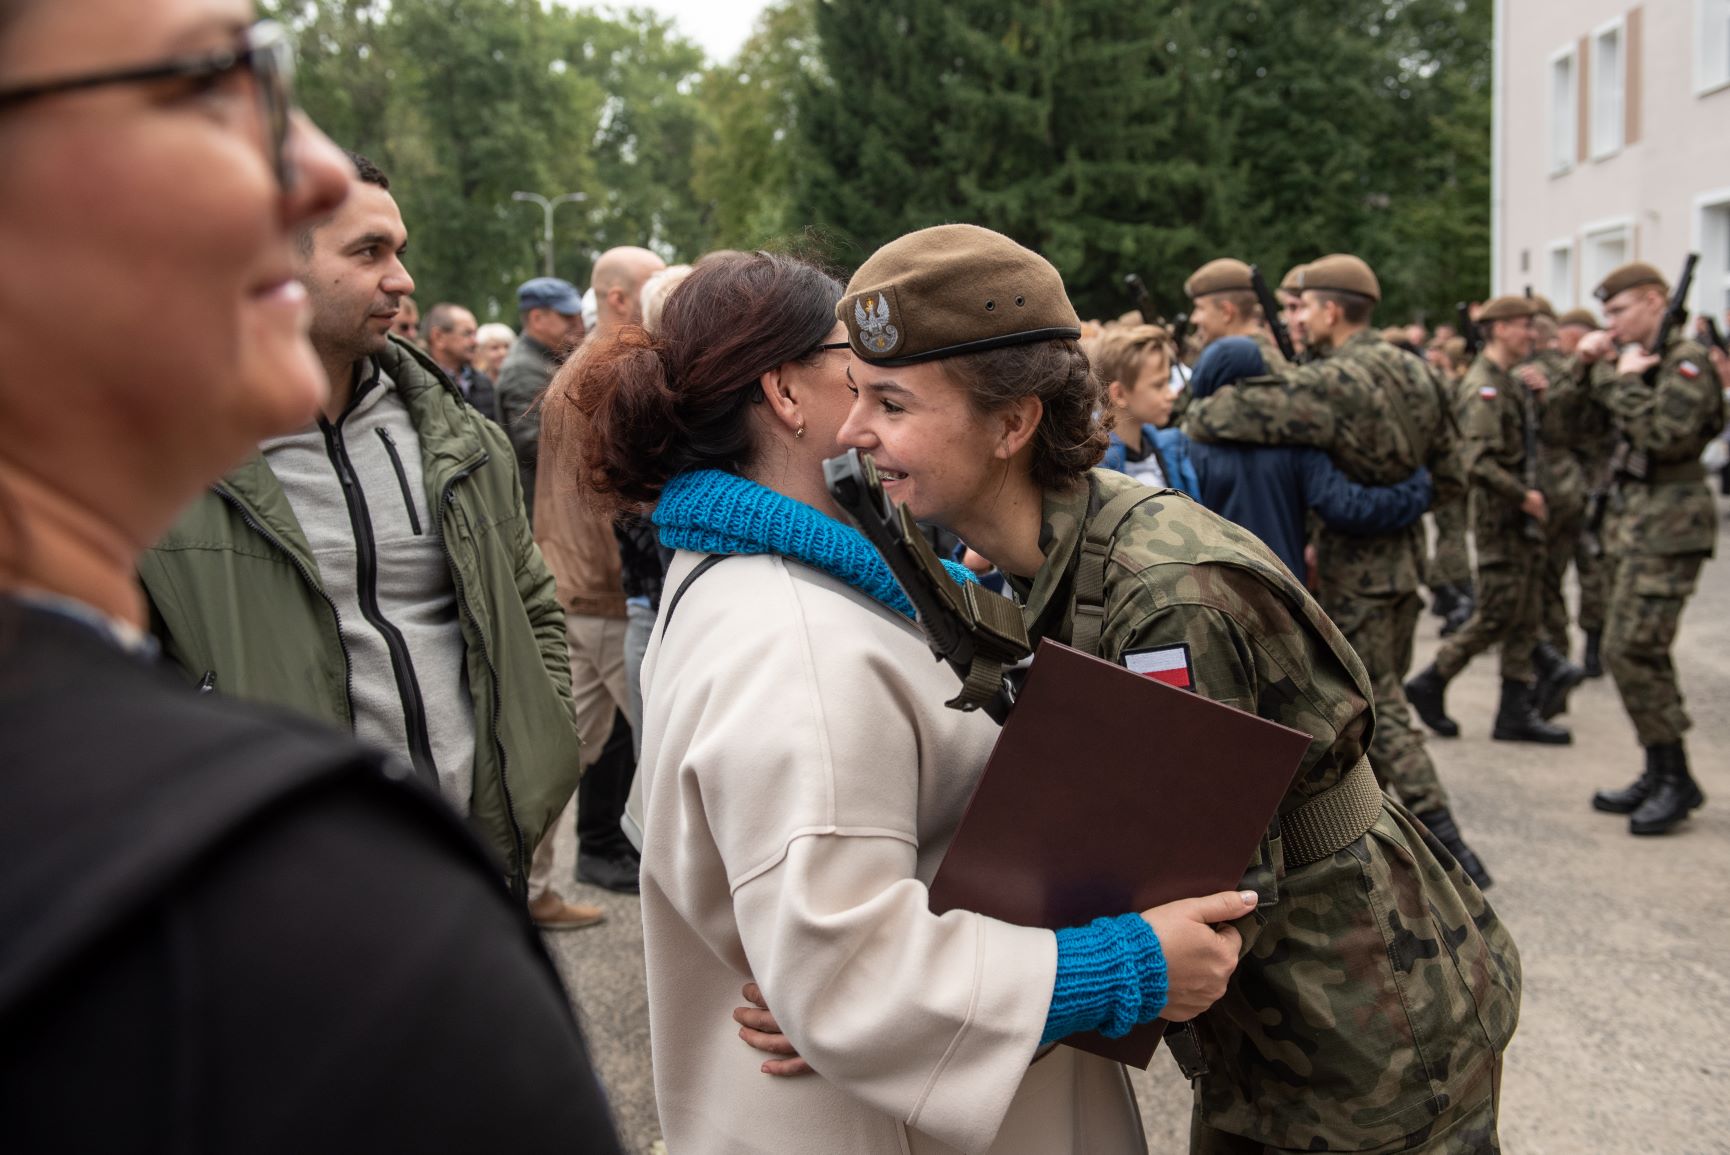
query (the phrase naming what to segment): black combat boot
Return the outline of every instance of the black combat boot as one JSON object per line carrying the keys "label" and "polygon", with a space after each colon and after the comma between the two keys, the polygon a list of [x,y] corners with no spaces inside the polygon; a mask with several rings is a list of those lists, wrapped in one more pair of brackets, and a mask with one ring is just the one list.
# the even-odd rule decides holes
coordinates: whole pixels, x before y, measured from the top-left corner
{"label": "black combat boot", "polygon": [[1547,720],[1566,712],[1569,693],[1586,678],[1585,670],[1573,663],[1556,647],[1546,642],[1540,642],[1534,647],[1533,660],[1539,677],[1536,692],[1536,705],[1540,717]]}
{"label": "black combat boot", "polygon": [[1440,632],[1440,637],[1449,637],[1458,632],[1469,621],[1476,609],[1475,592],[1471,583],[1456,587],[1457,597],[1448,614]]}
{"label": "black combat boot", "polygon": [[1546,721],[1539,716],[1535,707],[1534,687],[1522,682],[1504,679],[1502,683],[1501,701],[1492,732],[1493,739],[1505,741],[1521,741],[1557,745],[1571,744],[1572,737],[1569,731]]}
{"label": "black combat boot", "polygon": [[1451,679],[1441,674],[1436,665],[1432,663],[1404,684],[1404,691],[1415,712],[1429,728],[1444,737],[1458,737],[1460,732],[1457,724],[1446,715],[1444,699],[1446,686]]}
{"label": "black combat boot", "polygon": [[1457,603],[1460,595],[1458,587],[1450,583],[1436,585],[1432,590],[1432,598],[1429,608],[1431,613],[1444,619],[1448,617],[1452,609]]}
{"label": "black combat boot", "polygon": [[1464,872],[1482,889],[1488,889],[1492,884],[1492,879],[1473,850],[1465,843],[1449,810],[1444,807],[1415,816],[1456,859]]}
{"label": "black combat boot", "polygon": [[1601,657],[1602,630],[1591,630],[1586,632],[1585,648],[1582,667],[1587,678],[1601,678],[1604,673]]}
{"label": "black combat boot", "polygon": [[1626,787],[1616,790],[1600,790],[1595,792],[1592,799],[1594,809],[1613,814],[1631,814],[1651,795],[1659,780],[1661,755],[1658,747],[1645,747],[1645,768],[1639,778]]}
{"label": "black combat boot", "polygon": [[1652,747],[1658,762],[1658,777],[1654,789],[1632,813],[1630,819],[1630,833],[1637,835],[1656,835],[1668,833],[1706,800],[1689,771],[1684,745],[1679,741]]}

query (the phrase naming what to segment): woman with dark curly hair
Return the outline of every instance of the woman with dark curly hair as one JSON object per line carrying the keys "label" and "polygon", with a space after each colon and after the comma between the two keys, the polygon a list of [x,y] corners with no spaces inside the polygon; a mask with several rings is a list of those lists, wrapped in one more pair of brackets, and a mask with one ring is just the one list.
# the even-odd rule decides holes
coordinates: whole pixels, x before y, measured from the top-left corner
{"label": "woman with dark curly hair", "polygon": [[[1494,1151],[1499,1060],[1517,1020],[1519,968],[1513,943],[1480,892],[1425,829],[1378,788],[1365,755],[1373,723],[1369,680],[1355,653],[1298,581],[1257,538],[1178,493],[1094,468],[1105,440],[1098,423],[1099,389],[1076,342],[1080,327],[1055,268],[1002,235],[954,224],[910,234],[878,251],[857,271],[839,305],[855,357],[849,376],[857,398],[840,440],[874,456],[887,493],[916,517],[950,529],[1004,572],[1020,596],[1030,636],[1051,638],[1312,735],[1309,752],[1245,881],[1261,895],[1255,914],[1239,922],[1248,950],[1225,996],[1198,1024],[1208,1070],[1198,1078],[1192,1151]],[[1232,789],[1231,750],[1193,771]],[[1159,758],[1158,724],[1150,720],[1145,748],[1124,751],[1125,759]]]}
{"label": "woman with dark curly hair", "polygon": [[[849,410],[847,331],[834,320],[841,285],[814,267],[780,255],[734,253],[704,259],[666,301],[658,336],[629,326],[561,371],[545,405],[542,440],[578,437],[587,454],[586,483],[627,503],[652,502],[662,543],[678,549],[644,665],[642,901],[654,1071],[663,1132],[672,1151],[973,1152],[1112,1155],[1145,1150],[1133,1099],[1120,1065],[1052,1042],[1084,1029],[1119,1035],[1156,1016],[1185,1020],[1213,1001],[1236,962],[1236,931],[1211,927],[1248,909],[1235,891],[1051,933],[960,911],[933,915],[926,892],[998,731],[988,719],[944,708],[946,670],[933,664],[904,594],[863,536],[838,520],[820,469]],[[778,1027],[803,1058],[763,1061],[727,1029],[743,983],[775,1006],[739,1013],[746,1041],[764,1042]],[[817,1077],[767,1078],[808,1064]]]}

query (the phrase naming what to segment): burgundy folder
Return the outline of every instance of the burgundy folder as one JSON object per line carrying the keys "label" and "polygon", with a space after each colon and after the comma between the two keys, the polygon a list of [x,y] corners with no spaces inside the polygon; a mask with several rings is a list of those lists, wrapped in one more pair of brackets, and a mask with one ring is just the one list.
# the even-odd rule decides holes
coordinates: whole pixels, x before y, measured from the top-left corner
{"label": "burgundy folder", "polygon": [[[1312,737],[1168,684],[1186,684],[1187,654],[1156,653],[1141,674],[1044,639],[929,892],[932,911],[971,910],[1019,925],[1057,929],[1238,887],[1307,750]],[[1095,1033],[1072,1036],[1065,1044],[1145,1069],[1166,1024],[1156,1020],[1115,1041]]]}

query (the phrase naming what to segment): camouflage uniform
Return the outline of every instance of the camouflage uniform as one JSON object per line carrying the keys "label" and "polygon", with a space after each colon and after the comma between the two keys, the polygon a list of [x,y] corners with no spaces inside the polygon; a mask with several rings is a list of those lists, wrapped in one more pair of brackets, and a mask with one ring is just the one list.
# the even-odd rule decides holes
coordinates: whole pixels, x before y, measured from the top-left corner
{"label": "camouflage uniform", "polygon": [[1590,485],[1579,457],[1580,448],[1604,437],[1603,410],[1592,404],[1586,385],[1573,360],[1553,350],[1538,353],[1532,361],[1543,370],[1550,384],[1539,406],[1540,477],[1548,514],[1544,525],[1545,549],[1540,586],[1539,638],[1567,654],[1569,617],[1564,590],[1566,573],[1581,537]]}
{"label": "camouflage uniform", "polygon": [[[1442,847],[1397,803],[1380,794],[1380,812],[1366,834],[1330,857],[1287,871],[1280,838],[1270,832],[1245,883],[1264,894],[1262,907],[1240,923],[1246,953],[1224,997],[1198,1023],[1209,1071],[1197,1081],[1192,1151],[1425,1151],[1481,1154],[1496,1149],[1494,1089],[1502,1053],[1517,1024],[1520,976],[1518,951],[1489,904]],[[1310,734],[1312,741],[1282,813],[1335,786],[1361,760],[1373,728],[1370,678],[1341,633],[1259,539],[1174,492],[1165,491],[1139,505],[1119,529],[1106,569],[1100,657],[1121,663],[1126,652],[1186,644],[1195,688],[1209,697]],[[1098,469],[1071,493],[1046,493],[1041,544],[1048,560],[1024,595],[1029,634],[1072,642],[1078,548],[1090,513],[1136,482]],[[1197,773],[1230,773],[1228,760]]]}
{"label": "camouflage uniform", "polygon": [[[1430,469],[1438,504],[1457,499],[1465,490],[1456,453],[1457,433],[1445,387],[1422,360],[1365,329],[1319,361],[1293,368],[1281,378],[1230,384],[1190,406],[1182,427],[1195,440],[1311,445],[1329,452],[1348,475],[1362,484],[1389,485],[1405,479],[1421,465]],[[1319,600],[1363,660],[1374,680],[1377,727],[1370,757],[1378,777],[1419,815],[1446,807],[1447,798],[1419,734],[1414,730],[1401,683],[1411,665],[1414,636],[1422,606],[1417,591],[1424,573],[1425,546],[1421,524],[1390,535],[1362,538],[1323,528],[1318,537]]]}
{"label": "camouflage uniform", "polygon": [[1468,391],[1461,411],[1465,467],[1471,483],[1470,508],[1478,565],[1477,608],[1463,628],[1438,649],[1434,665],[1447,679],[1457,675],[1477,653],[1500,643],[1501,674],[1504,680],[1526,683],[1534,682],[1532,649],[1537,640],[1544,549],[1542,539],[1528,536],[1528,518],[1519,508],[1527,493],[1525,431],[1528,422],[1537,420],[1535,401],[1526,386],[1486,356],[1478,357],[1464,379]]}
{"label": "camouflage uniform", "polygon": [[[1431,513],[1435,527],[1435,537],[1426,579],[1432,591],[1442,586],[1462,587],[1471,583],[1473,575],[1467,542],[1470,521],[1468,506],[1467,487],[1463,486],[1445,502],[1439,498],[1432,503]],[[1462,383],[1443,381],[1443,395],[1451,402],[1451,411],[1458,417],[1464,396]]]}
{"label": "camouflage uniform", "polygon": [[1648,480],[1620,479],[1613,490],[1605,531],[1607,555],[1615,561],[1615,575],[1606,625],[1604,658],[1643,746],[1678,742],[1691,724],[1684,707],[1670,652],[1684,603],[1694,590],[1701,564],[1714,553],[1718,515],[1699,457],[1708,442],[1722,431],[1725,420],[1721,385],[1703,347],[1678,335],[1667,346],[1654,386],[1635,376],[1599,375],[1598,401],[1611,413],[1620,436],[1649,459]]}
{"label": "camouflage uniform", "polygon": [[[1573,548],[1580,593],[1577,621],[1582,632],[1601,634],[1605,627],[1614,565],[1588,539],[1584,527]],[[1575,451],[1589,495],[1607,482],[1614,437],[1608,412],[1600,406],[1590,406],[1581,417],[1581,442]],[[1574,370],[1579,384],[1589,396],[1597,396],[1615,376],[1613,364],[1601,364],[1594,366],[1576,365]]]}

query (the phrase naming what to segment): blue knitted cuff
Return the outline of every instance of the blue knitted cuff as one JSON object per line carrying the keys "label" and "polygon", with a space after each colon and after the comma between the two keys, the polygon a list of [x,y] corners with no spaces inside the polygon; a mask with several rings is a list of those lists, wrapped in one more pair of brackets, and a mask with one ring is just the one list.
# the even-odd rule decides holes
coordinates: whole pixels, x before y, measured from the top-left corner
{"label": "blue knitted cuff", "polygon": [[1138,913],[1095,919],[1090,925],[1056,931],[1058,954],[1056,979],[1041,1046],[1083,1031],[1097,1030],[1110,1038],[1124,1037],[1134,1026],[1154,1020],[1167,1004],[1167,965],[1156,933]]}

